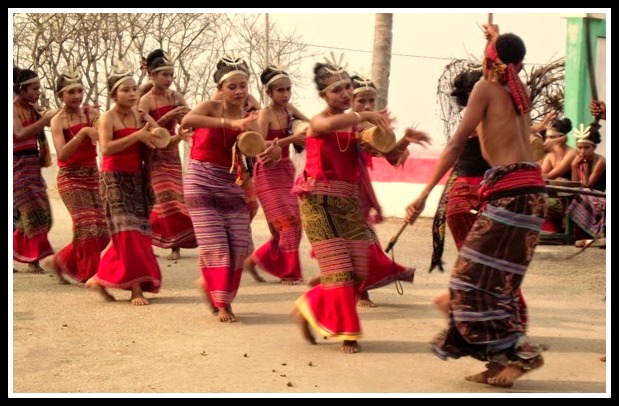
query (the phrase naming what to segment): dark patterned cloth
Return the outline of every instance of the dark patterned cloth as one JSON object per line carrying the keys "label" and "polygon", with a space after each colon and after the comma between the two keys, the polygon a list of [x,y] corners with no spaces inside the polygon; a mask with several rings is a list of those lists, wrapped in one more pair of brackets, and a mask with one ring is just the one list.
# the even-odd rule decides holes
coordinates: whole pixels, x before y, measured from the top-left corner
{"label": "dark patterned cloth", "polygon": [[443,256],[445,239],[446,223],[446,212],[449,193],[454,181],[457,177],[457,173],[454,169],[450,175],[443,191],[433,220],[432,229],[433,251],[430,267],[428,272],[432,272],[437,267],[442,272],[444,272],[442,256]]}

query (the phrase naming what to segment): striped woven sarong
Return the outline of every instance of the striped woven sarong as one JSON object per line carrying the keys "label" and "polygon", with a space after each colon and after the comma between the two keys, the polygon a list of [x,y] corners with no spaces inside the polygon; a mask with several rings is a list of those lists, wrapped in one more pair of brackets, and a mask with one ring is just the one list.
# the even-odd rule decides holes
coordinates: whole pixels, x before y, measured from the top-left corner
{"label": "striped woven sarong", "polygon": [[252,260],[268,273],[283,280],[298,281],[302,280],[299,250],[302,234],[299,205],[297,196],[291,193],[294,182],[295,167],[289,157],[283,157],[274,168],[265,168],[261,162],[257,162],[254,167],[253,185],[271,232],[271,238],[251,254]]}
{"label": "striped woven sarong", "polygon": [[182,173],[182,167],[179,152],[178,143],[167,148],[156,150],[152,163],[151,182],[155,197],[155,203],[150,215],[153,245],[162,248],[196,248],[197,244],[190,216],[186,206],[183,194]]}
{"label": "striped woven sarong", "polygon": [[101,251],[106,247],[110,240],[100,192],[99,173],[96,166],[68,166],[59,168],[57,179],[57,185],[59,193],[72,219],[73,237],[72,241],[58,252],[54,257],[54,265],[64,273],[79,282],[85,282],[97,272],[99,266]]}
{"label": "striped woven sarong", "polygon": [[320,268],[321,283],[309,290],[296,301],[297,308],[312,327],[323,336],[346,340],[358,340],[361,336],[361,328],[356,303],[361,285],[367,274],[367,260],[369,241],[368,227],[364,220],[358,198],[358,190],[356,184],[340,181],[331,180],[327,182],[310,179],[312,186],[312,193],[304,193],[300,199],[301,217],[304,229]]}
{"label": "striped woven sarong", "polygon": [[13,202],[19,213],[19,217],[13,233],[13,260],[24,263],[31,263],[39,260],[54,253],[48,238],[48,234],[52,224],[52,214],[45,181],[41,173],[41,168],[38,154],[13,156]]}
{"label": "striped woven sarong", "polygon": [[592,237],[604,237],[606,234],[606,199],[601,197],[588,195],[576,194],[568,209],[569,216],[580,228]]}
{"label": "striped woven sarong", "polygon": [[484,208],[468,235],[453,269],[449,285],[451,299],[448,329],[438,337],[434,343],[433,350],[440,358],[470,356],[483,361],[495,361],[504,363],[508,360],[520,360],[524,362],[538,354],[525,353],[524,347],[530,348],[521,316],[518,292],[538,242],[540,231],[547,209],[547,197],[539,164],[520,163],[507,167],[493,168],[487,172],[480,188],[480,195]]}
{"label": "striped woven sarong", "polygon": [[205,289],[215,307],[226,308],[233,302],[238,290],[242,273],[242,264],[249,254],[251,246],[251,234],[249,213],[245,203],[245,190],[235,184],[237,173],[229,173],[229,168],[193,159],[189,163],[184,183],[184,192],[186,204],[193,224],[198,244],[199,266],[206,284]]}

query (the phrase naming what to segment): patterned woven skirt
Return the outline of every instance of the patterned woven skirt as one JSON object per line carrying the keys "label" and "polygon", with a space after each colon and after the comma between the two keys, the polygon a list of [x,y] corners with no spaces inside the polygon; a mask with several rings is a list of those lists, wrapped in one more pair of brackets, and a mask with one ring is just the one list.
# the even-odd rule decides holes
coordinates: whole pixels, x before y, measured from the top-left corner
{"label": "patterned woven skirt", "polygon": [[156,150],[152,163],[151,182],[155,197],[155,203],[150,214],[152,233],[152,240],[154,245],[161,248],[196,248],[197,244],[190,216],[184,200],[182,178],[182,167],[179,152],[178,145],[169,148]]}
{"label": "patterned woven skirt", "polygon": [[291,193],[294,182],[295,167],[289,158],[285,157],[274,167],[267,169],[259,161],[254,167],[254,174],[253,181],[255,192],[263,209],[272,237],[265,243],[254,251],[252,255],[252,260],[268,273],[283,280],[302,281],[299,247],[301,241],[302,233],[299,205],[297,196]]}
{"label": "patterned woven skirt", "polygon": [[139,283],[143,292],[158,293],[161,286],[161,272],[153,251],[150,230],[149,214],[152,207],[152,190],[143,173],[103,171],[100,176],[102,200],[111,239],[101,258],[98,271],[93,278],[101,285],[105,287],[130,290],[133,285]]}
{"label": "patterned woven skirt", "polygon": [[194,228],[198,244],[199,267],[205,282],[205,289],[215,307],[220,308],[229,307],[236,295],[240,284],[243,262],[249,254],[252,247],[249,212],[245,203],[245,190],[235,184],[236,174],[230,173],[228,168],[196,160],[190,160],[184,183],[184,195]]}
{"label": "patterned woven skirt", "polygon": [[54,253],[48,238],[48,234],[52,224],[52,215],[50,203],[47,193],[47,186],[41,172],[38,154],[34,155],[13,156],[13,202],[19,213],[13,234],[13,259],[19,262],[26,263],[35,262]]}
{"label": "patterned woven skirt", "polygon": [[460,252],[449,283],[451,301],[448,328],[434,342],[433,351],[439,358],[470,356],[483,361],[495,361],[504,364],[510,361],[519,360],[524,362],[537,356],[539,351],[528,351],[534,347],[526,335],[521,315],[518,292],[538,242],[540,230],[546,214],[547,204],[544,183],[538,165],[524,165],[497,169],[504,172],[497,178],[493,169],[487,172],[485,179],[490,179],[482,195],[487,197],[485,207],[473,226]]}
{"label": "patterned woven skirt", "polygon": [[86,166],[76,167],[60,167],[57,177],[57,185],[59,193],[72,219],[73,238],[71,242],[59,251],[54,257],[54,265],[64,273],[79,282],[85,282],[97,272],[99,266],[101,251],[106,247],[110,240],[100,192],[99,173],[96,166]]}
{"label": "patterned woven skirt", "polygon": [[[299,199],[303,226],[319,265],[321,283],[309,290],[296,301],[297,308],[312,327],[321,335],[343,340],[358,340],[362,333],[356,304],[362,284],[366,277],[368,264],[367,260],[370,237],[360,206],[356,185],[344,182],[330,181],[330,186],[322,187],[317,180],[314,185],[314,194],[305,194]],[[329,190],[335,192],[330,195],[320,193]]]}

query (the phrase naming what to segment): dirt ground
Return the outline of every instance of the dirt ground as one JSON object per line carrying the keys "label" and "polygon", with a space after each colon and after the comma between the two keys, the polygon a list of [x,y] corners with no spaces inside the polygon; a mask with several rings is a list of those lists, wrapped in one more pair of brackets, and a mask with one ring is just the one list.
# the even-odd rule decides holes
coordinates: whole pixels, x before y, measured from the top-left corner
{"label": "dirt ground", "polygon": [[[267,283],[255,283],[249,275],[244,275],[234,308],[238,323],[220,323],[209,311],[193,281],[198,277],[197,250],[182,250],[182,259],[172,262],[165,259],[168,251],[155,248],[164,278],[160,294],[147,296],[152,305],[140,307],[130,305],[128,291],[112,291],[119,301],[108,303],[92,292],[74,285],[59,285],[51,274],[27,274],[25,264],[12,262],[18,272],[9,277],[9,308],[14,315],[9,322],[9,397],[267,397],[488,397],[523,397],[553,395],[563,397],[610,397],[610,374],[610,323],[607,331],[607,305],[611,305],[606,283],[606,250],[592,247],[571,260],[566,257],[578,250],[570,246],[539,246],[522,288],[529,307],[531,338],[548,346],[543,367],[519,379],[511,390],[467,382],[462,377],[484,370],[484,364],[471,358],[443,361],[431,354],[428,342],[445,326],[445,320],[431,304],[431,299],[447,287],[450,267],[457,257],[454,244],[448,235],[445,254],[446,272],[427,272],[432,249],[430,219],[423,218],[404,232],[394,248],[395,261],[418,267],[414,284],[403,284],[401,293],[394,284],[370,292],[377,308],[359,308],[364,335],[361,353],[350,355],[339,352],[340,342],[319,337],[317,346],[308,345],[289,316],[295,300],[307,289],[305,285],[285,286],[263,272]],[[71,220],[55,189],[49,186],[55,220],[49,239],[57,251],[71,240]],[[384,247],[398,230],[403,220],[394,218],[376,227]],[[308,256],[309,244],[304,237],[301,248],[304,277],[308,279],[318,274],[317,264]],[[252,223],[256,247],[270,237],[261,212]],[[607,353],[608,363],[598,360]]]}

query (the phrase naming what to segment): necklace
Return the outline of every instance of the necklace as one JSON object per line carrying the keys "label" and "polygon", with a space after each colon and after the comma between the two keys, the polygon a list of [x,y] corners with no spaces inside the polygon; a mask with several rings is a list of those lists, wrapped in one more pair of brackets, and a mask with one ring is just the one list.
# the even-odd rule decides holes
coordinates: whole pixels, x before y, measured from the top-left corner
{"label": "necklace", "polygon": [[[348,135],[348,133],[345,133],[346,135],[347,142],[345,147],[343,149],[340,142],[339,131],[335,130],[336,139],[339,151],[342,152],[342,153],[347,151],[350,145],[350,138]],[[331,112],[327,111],[326,112],[327,116],[331,117],[332,116]]]}
{"label": "necklace", "polygon": [[286,116],[286,125],[283,125],[281,119],[280,121],[280,116],[277,109],[274,108],[272,104],[269,104],[269,109],[272,110],[274,115],[275,115],[279,128],[277,129],[285,130],[285,132],[288,132],[289,128],[289,118],[287,110],[284,107],[284,113]]}
{"label": "necklace", "polygon": [[[68,131],[72,139],[75,135],[72,130],[71,121],[72,116],[73,118],[73,114],[71,113],[65,108],[64,110],[65,114],[65,119],[66,117],[67,123]],[[78,109],[78,115],[77,113],[78,119],[78,125],[81,121],[81,115]]]}
{"label": "necklace", "polygon": [[124,119],[131,114],[132,118],[133,119],[134,119],[133,112],[132,110],[126,114],[121,112],[117,109],[115,109],[115,113],[116,112],[124,127],[125,128],[136,128],[134,127],[129,127],[126,123]]}
{"label": "necklace", "polygon": [[347,133],[345,133],[346,135],[347,141],[346,145],[344,149],[343,150],[340,143],[339,132],[337,131],[335,131],[337,144],[338,144],[338,148],[340,152],[346,152],[348,149],[350,145],[350,138]]}
{"label": "necklace", "polygon": [[[159,96],[152,91],[154,90],[151,90],[150,93],[152,94],[154,101],[155,109],[153,110],[157,110],[159,107],[157,101],[157,97]],[[170,93],[166,91],[162,96],[165,96],[168,103],[168,105],[172,105],[170,98]],[[162,106],[163,108],[163,105]]]}

